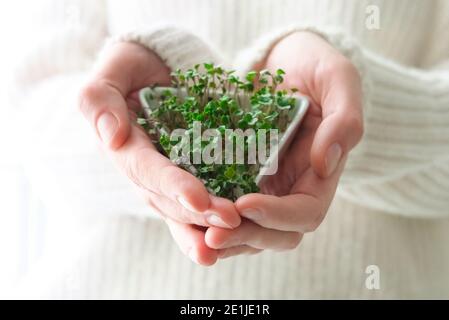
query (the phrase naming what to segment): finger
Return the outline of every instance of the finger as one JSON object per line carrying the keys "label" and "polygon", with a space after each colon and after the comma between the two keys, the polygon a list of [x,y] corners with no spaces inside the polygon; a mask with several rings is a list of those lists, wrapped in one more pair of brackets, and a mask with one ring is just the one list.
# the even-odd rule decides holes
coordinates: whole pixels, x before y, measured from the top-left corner
{"label": "finger", "polygon": [[250,246],[243,245],[241,246],[231,248],[223,249],[218,250],[218,258],[220,259],[224,259],[240,255],[253,255],[262,252],[263,250],[258,249],[250,247]]}
{"label": "finger", "polygon": [[130,121],[126,102],[120,92],[115,88],[110,85],[104,80],[88,84],[82,91],[80,95],[80,108],[85,118],[89,121],[103,143],[108,147],[114,150],[120,147],[127,140],[130,130]]}
{"label": "finger", "polygon": [[236,205],[242,216],[265,228],[274,229],[284,231],[299,232],[303,233],[313,231],[319,224],[324,216],[320,201],[310,195],[296,194],[279,197],[270,195],[254,194],[249,194],[239,199]]}
{"label": "finger", "polygon": [[287,195],[291,193],[291,188],[297,180],[310,166],[310,157],[304,155],[304,150],[310,150],[312,145],[316,129],[321,122],[321,116],[315,111],[311,113],[309,108],[307,116],[301,124],[296,135],[296,139],[293,140],[286,153],[288,156],[281,157],[276,174],[269,176],[265,176],[260,185],[261,193],[279,196]]}
{"label": "finger", "polygon": [[170,84],[169,71],[159,57],[143,47],[136,44],[124,42],[117,44],[104,54],[96,67],[91,81],[81,90],[79,103],[81,111],[95,129],[100,138],[106,146],[114,150],[120,147],[127,139],[130,129],[130,124],[126,101],[128,94],[144,87],[155,83],[164,84]]}
{"label": "finger", "polygon": [[166,215],[176,220],[182,222],[208,226],[216,226],[224,228],[234,228],[240,224],[241,218],[234,205],[231,201],[210,195],[202,182],[191,174],[175,165],[167,158],[159,153],[151,143],[145,133],[133,125],[127,144],[112,154],[119,166],[135,184],[143,190],[147,198],[155,194],[163,197],[153,197],[152,202],[162,202]]}
{"label": "finger", "polygon": [[211,196],[211,205],[206,211],[199,213],[188,210],[180,204],[162,196],[149,192],[144,193],[148,204],[152,206],[156,205],[162,215],[178,222],[188,224],[193,224],[206,227],[215,226],[215,227],[231,229],[240,225],[241,219],[232,202],[228,200]]}
{"label": "finger", "polygon": [[280,251],[293,249],[297,247],[302,238],[301,234],[297,232],[286,232],[265,228],[245,219],[239,227],[233,230],[229,230],[217,228],[209,228],[206,233],[206,244],[210,247],[216,249],[225,249],[245,245],[257,249],[263,250],[267,249]]}
{"label": "finger", "polygon": [[362,92],[360,77],[355,67],[347,60],[341,57],[336,57],[328,61],[324,61],[320,63],[315,74],[317,78],[316,82],[317,84],[316,89],[321,102],[323,119],[315,135],[311,150],[311,164],[317,174],[324,178],[330,176],[336,169],[342,158],[361,140],[363,133]]}
{"label": "finger", "polygon": [[145,132],[136,126],[132,126],[131,131],[127,143],[117,150],[110,153],[113,158],[120,168],[137,186],[146,191],[162,195],[180,204],[190,211],[197,212],[203,212],[209,208],[211,200],[207,191],[203,183],[191,174],[184,170],[176,166],[167,158],[159,153],[152,144]]}
{"label": "finger", "polygon": [[330,204],[333,198],[340,175],[344,167],[345,159],[343,159],[335,173],[330,177],[326,179],[322,179],[316,175],[313,169],[309,168],[293,187],[290,195],[279,197],[270,195],[254,194],[249,194],[239,198],[236,202],[236,207],[242,216],[264,227],[277,230],[298,232],[302,233],[314,231],[320,224],[324,218]]}
{"label": "finger", "polygon": [[166,222],[173,237],[182,252],[194,262],[200,265],[207,266],[213,265],[217,260],[218,255],[217,251],[210,248],[205,244],[204,237],[204,231],[199,229],[194,226],[177,222],[170,219],[166,219]]}
{"label": "finger", "polygon": [[227,199],[222,198],[211,195],[209,195],[211,203],[209,208],[206,214],[208,215],[207,222],[212,226],[216,226],[224,228],[234,228],[238,227],[241,223],[241,217],[235,206],[233,202]]}

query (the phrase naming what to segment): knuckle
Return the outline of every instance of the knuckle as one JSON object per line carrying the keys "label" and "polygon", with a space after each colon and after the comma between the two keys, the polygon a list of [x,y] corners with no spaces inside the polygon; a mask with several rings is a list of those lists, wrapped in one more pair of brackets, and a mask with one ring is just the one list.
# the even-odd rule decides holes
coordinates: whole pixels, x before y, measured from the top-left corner
{"label": "knuckle", "polygon": [[358,142],[361,139],[364,133],[364,124],[361,114],[360,116],[354,115],[348,115],[343,119],[342,119],[344,127],[351,132],[352,136],[357,138]]}
{"label": "knuckle", "polygon": [[87,84],[86,84],[80,89],[78,97],[78,102],[79,110],[86,116],[89,112],[91,107],[90,106],[91,104],[95,99],[98,95],[98,90],[99,90],[98,86],[94,83],[89,83]]}
{"label": "knuckle", "polygon": [[362,119],[360,118],[356,118],[355,121],[352,122],[353,131],[355,134],[357,138],[357,142],[359,142],[362,138],[364,134],[365,130],[364,123]]}

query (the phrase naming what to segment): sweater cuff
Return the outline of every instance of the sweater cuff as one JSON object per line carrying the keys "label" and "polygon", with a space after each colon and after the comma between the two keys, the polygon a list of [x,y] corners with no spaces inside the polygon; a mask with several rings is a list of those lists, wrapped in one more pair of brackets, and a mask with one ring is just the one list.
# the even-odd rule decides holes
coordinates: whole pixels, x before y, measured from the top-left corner
{"label": "sweater cuff", "polygon": [[177,69],[186,70],[192,68],[197,64],[210,63],[223,64],[224,60],[215,50],[202,39],[188,31],[172,26],[157,26],[149,29],[137,30],[121,34],[113,37],[108,40],[103,51],[103,52],[110,46],[120,42],[132,42],[143,46],[157,54],[172,71]]}
{"label": "sweater cuff", "polygon": [[344,31],[337,27],[327,26],[322,26],[300,25],[295,24],[275,31],[264,36],[257,40],[255,44],[241,53],[238,57],[236,64],[236,68],[243,74],[249,71],[256,65],[263,61],[268,55],[274,46],[283,39],[293,33],[304,31],[313,33],[321,37],[329,43],[352,62],[358,70],[362,78],[364,90],[368,91],[370,87],[367,74],[368,70],[365,66],[362,49],[355,39],[347,35]]}

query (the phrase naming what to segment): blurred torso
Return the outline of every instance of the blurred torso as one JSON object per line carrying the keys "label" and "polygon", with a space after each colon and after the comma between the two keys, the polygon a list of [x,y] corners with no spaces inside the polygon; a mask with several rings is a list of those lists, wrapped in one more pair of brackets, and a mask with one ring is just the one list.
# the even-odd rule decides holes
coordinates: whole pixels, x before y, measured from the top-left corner
{"label": "blurred torso", "polygon": [[304,23],[311,22],[316,25],[327,25],[338,26],[352,34],[366,47],[382,55],[405,65],[426,67],[437,63],[447,57],[449,52],[449,41],[443,41],[445,32],[449,27],[449,21],[445,21],[441,12],[449,10],[449,3],[437,0],[424,1],[418,0],[397,0],[393,1],[381,0],[372,1],[366,0],[245,0],[188,0],[130,0],[126,1],[108,0],[108,28],[114,34],[136,28],[148,27],[155,24],[170,23],[185,27],[209,41],[226,56],[231,59],[243,48],[261,35],[274,29],[295,23]]}

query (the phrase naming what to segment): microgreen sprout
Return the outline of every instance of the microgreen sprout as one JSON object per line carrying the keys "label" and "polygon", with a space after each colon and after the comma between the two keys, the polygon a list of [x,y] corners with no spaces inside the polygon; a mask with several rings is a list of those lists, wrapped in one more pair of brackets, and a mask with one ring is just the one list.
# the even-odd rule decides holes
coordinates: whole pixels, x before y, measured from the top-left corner
{"label": "microgreen sprout", "polygon": [[[264,129],[277,129],[282,134],[288,126],[291,119],[292,110],[295,106],[295,97],[296,89],[286,90],[278,90],[279,85],[283,83],[285,74],[284,70],[277,70],[274,74],[267,70],[249,72],[242,78],[238,77],[233,70],[228,71],[211,63],[204,63],[185,71],[177,70],[172,73],[172,84],[175,90],[165,90],[158,100],[158,107],[149,113],[140,115],[137,121],[149,134],[161,152],[169,156],[175,144],[170,138],[169,134],[180,127],[191,133],[195,121],[200,121],[204,129],[217,129],[223,137],[222,144],[226,143],[226,139],[237,139],[233,136],[225,136],[225,129],[257,130]],[[205,185],[212,194],[234,200],[244,194],[260,191],[254,180],[259,172],[261,164],[240,164],[236,163],[228,164],[192,164],[187,165],[180,163],[177,164],[194,174],[205,183]],[[191,153],[186,156],[191,160],[194,152],[202,151],[192,148]],[[202,150],[209,143],[202,141],[200,145]]]}

